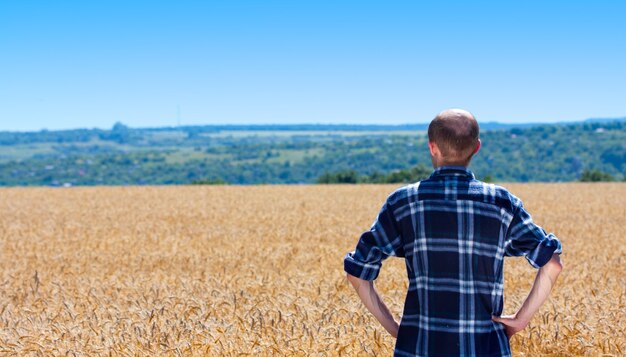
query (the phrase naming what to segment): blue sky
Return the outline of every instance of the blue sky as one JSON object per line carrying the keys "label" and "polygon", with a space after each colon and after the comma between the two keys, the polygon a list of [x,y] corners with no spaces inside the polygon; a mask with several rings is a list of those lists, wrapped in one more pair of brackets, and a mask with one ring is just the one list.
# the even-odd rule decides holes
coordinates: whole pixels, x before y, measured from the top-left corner
{"label": "blue sky", "polygon": [[87,127],[110,128],[117,120],[134,127],[177,125],[177,107],[183,125],[240,123],[427,123],[438,111],[450,107],[462,107],[474,112],[480,121],[523,122],[578,120],[593,117],[626,117],[626,1],[363,1],[58,1],[4,0],[0,2],[0,130],[30,130]]}

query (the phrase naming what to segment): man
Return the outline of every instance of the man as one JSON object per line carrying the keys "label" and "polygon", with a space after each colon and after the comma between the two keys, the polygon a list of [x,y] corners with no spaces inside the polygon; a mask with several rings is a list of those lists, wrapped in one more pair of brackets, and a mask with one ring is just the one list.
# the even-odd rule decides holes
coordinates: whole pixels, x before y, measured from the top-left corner
{"label": "man", "polygon": [[[467,169],[472,157],[480,148],[478,123],[472,114],[463,110],[451,109],[441,112],[430,124],[428,130],[429,145],[434,171],[428,179],[399,188],[388,197],[371,229],[362,234],[354,251],[347,254],[344,260],[344,270],[365,306],[391,335],[397,338],[394,356],[460,356],[465,355],[488,356],[510,356],[509,338],[524,329],[548,296],[562,268],[559,257],[562,245],[557,238],[535,225],[519,199],[501,187],[476,180],[472,172]],[[402,319],[399,326],[374,288],[373,280],[377,278],[383,260],[390,256],[405,258],[409,282]],[[524,256],[533,267],[539,269],[530,293],[516,314],[511,316],[500,316],[503,310],[503,256]]]}

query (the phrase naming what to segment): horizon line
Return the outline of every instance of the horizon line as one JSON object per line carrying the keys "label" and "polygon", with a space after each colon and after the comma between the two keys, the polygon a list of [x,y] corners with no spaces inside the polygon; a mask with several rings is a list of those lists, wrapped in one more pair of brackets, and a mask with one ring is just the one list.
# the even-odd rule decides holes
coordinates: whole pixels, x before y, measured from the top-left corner
{"label": "horizon line", "polygon": [[[171,129],[197,127],[221,127],[225,126],[232,127],[252,126],[253,127],[276,126],[378,126],[383,127],[396,126],[400,127],[404,126],[427,125],[431,121],[423,122],[411,122],[387,124],[388,123],[345,123],[304,122],[284,123],[222,123],[200,124],[165,125],[159,126],[130,126],[121,121],[116,121],[108,127],[98,127],[100,126],[86,127],[56,128],[54,129],[43,128],[36,130],[6,130],[0,129],[0,133],[35,133],[47,131],[48,132],[70,131],[81,130],[111,130],[116,124],[120,123],[131,129],[145,130],[158,129]],[[523,125],[527,126],[536,125],[575,124],[593,121],[601,121],[605,122],[626,120],[626,116],[621,116],[617,117],[594,117],[576,120],[556,121],[504,122],[495,120],[487,121],[482,121],[478,120],[479,124],[496,124],[506,126],[510,126]]]}

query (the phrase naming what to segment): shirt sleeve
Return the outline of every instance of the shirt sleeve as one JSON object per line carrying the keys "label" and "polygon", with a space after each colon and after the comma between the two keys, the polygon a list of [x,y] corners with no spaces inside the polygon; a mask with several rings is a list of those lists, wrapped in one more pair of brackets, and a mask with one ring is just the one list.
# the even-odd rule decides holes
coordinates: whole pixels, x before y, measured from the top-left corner
{"label": "shirt sleeve", "polygon": [[515,205],[516,209],[513,216],[508,232],[505,244],[505,256],[525,256],[529,263],[535,268],[539,268],[546,264],[555,253],[560,254],[562,251],[561,243],[557,237],[551,233],[547,233],[543,228],[534,223],[529,213],[525,210],[521,201],[518,199]]}
{"label": "shirt sleeve", "polygon": [[366,280],[375,280],[378,276],[383,261],[390,256],[404,257],[404,252],[401,235],[398,225],[387,199],[376,219],[369,230],[362,233],[354,251],[347,253],[344,259],[344,270],[351,275]]}

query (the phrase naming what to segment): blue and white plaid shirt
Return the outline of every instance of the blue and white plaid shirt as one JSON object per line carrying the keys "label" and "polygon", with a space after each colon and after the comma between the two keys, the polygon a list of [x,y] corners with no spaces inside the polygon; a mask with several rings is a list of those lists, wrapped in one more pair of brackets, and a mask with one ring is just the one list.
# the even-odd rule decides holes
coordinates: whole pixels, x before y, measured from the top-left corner
{"label": "blue and white plaid shirt", "polygon": [[355,250],[344,257],[344,268],[347,273],[365,280],[373,280],[377,278],[383,260],[390,256],[405,257],[409,286],[395,348],[394,356],[461,356],[466,355],[489,356],[510,356],[510,346],[502,324],[492,321],[492,315],[500,316],[503,310],[503,256],[524,256],[536,269],[547,263],[554,253],[561,253],[561,244],[557,238],[535,225],[519,199],[501,187],[476,180],[472,172],[463,167],[439,167],[428,179],[399,188],[388,197],[371,229],[362,234]]}

